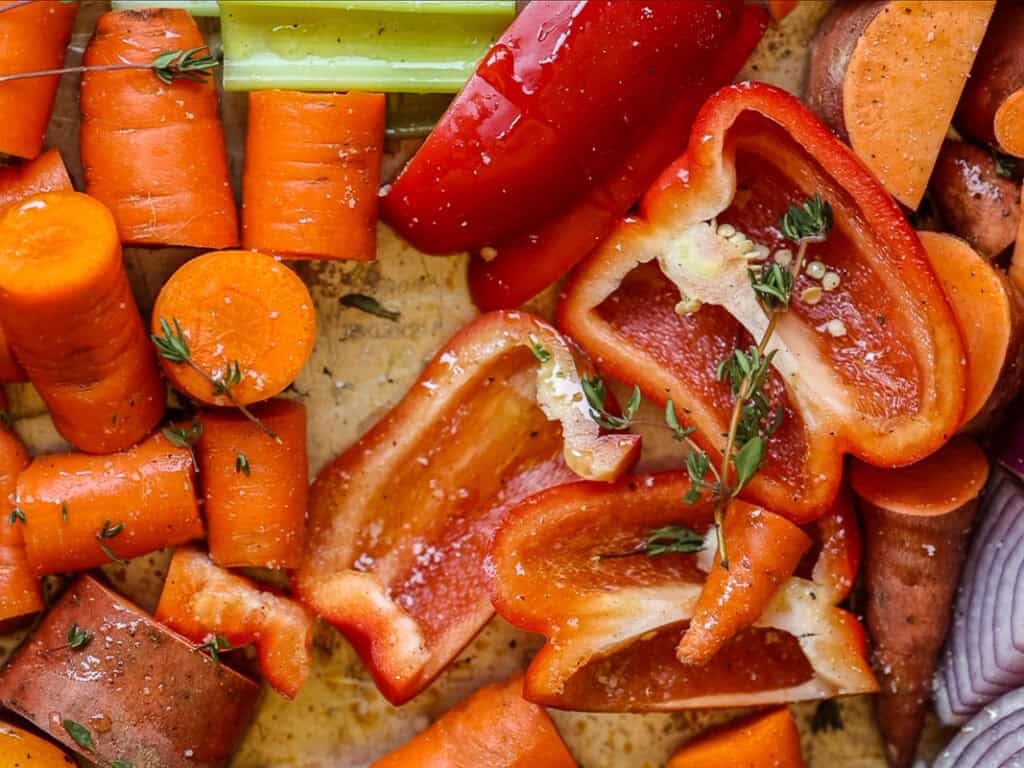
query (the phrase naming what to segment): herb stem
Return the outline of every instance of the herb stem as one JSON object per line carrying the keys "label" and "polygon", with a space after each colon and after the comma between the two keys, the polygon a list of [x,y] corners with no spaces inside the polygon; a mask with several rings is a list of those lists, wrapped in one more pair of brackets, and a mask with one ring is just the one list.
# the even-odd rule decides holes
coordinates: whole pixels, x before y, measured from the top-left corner
{"label": "herb stem", "polygon": [[[243,404],[237,398],[230,387],[223,387],[223,394],[231,403],[237,409],[249,420],[278,444],[283,444],[282,438],[273,430],[265,424],[257,417]],[[216,389],[221,384],[211,374],[202,368],[190,356],[183,361],[191,367],[194,371],[205,379]]]}
{"label": "herb stem", "polygon": [[[17,80],[76,73],[110,71],[131,70],[151,70],[153,65],[137,63],[124,63],[120,64],[62,67],[62,68],[8,74],[0,76],[0,82],[4,82]],[[8,7],[1,10],[6,11],[12,9]]]}

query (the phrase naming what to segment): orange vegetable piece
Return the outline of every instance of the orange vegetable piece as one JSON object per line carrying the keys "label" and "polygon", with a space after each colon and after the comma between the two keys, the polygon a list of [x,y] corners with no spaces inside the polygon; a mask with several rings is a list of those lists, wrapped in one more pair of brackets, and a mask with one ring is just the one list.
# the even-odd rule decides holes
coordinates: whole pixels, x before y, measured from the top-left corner
{"label": "orange vegetable piece", "polygon": [[783,19],[796,8],[798,4],[798,0],[768,0],[768,6],[770,14],[775,21],[780,21]]}
{"label": "orange vegetable piece", "polygon": [[[241,382],[231,388],[239,403],[246,404],[270,398],[280,393],[298,376],[312,351],[316,333],[316,317],[313,301],[306,286],[294,272],[270,256],[250,251],[222,251],[208,253],[186,263],[165,283],[155,303],[152,319],[153,334],[161,334],[160,320],[178,321],[189,345],[194,362],[204,371],[220,379],[229,365],[237,363],[242,375]],[[232,405],[224,395],[215,395],[209,382],[189,366],[161,359],[163,369],[173,385],[198,401],[214,405]]]}
{"label": "orange vegetable piece", "polygon": [[57,746],[29,731],[0,720],[0,764],[8,768],[74,768],[77,764],[72,758]]}
{"label": "orange vegetable piece", "polygon": [[801,752],[799,733],[788,708],[782,708],[738,720],[724,727],[715,729],[684,745],[669,761],[667,768],[767,768],[803,768],[804,764]]}
{"label": "orange vegetable piece", "polygon": [[294,258],[373,260],[376,255],[376,228],[385,120],[385,98],[383,94],[358,93],[304,93],[293,91],[274,90],[250,92],[245,167],[243,182],[243,247]]}
{"label": "orange vegetable piece", "polygon": [[18,382],[26,380],[27,375],[15,359],[13,351],[10,346],[2,326],[0,326],[0,382]]}
{"label": "orange vegetable piece", "polygon": [[724,532],[729,558],[729,569],[723,568],[718,553],[704,586],[689,626],[677,646],[677,657],[685,664],[699,666],[706,664],[728,641],[757,621],[780,586],[793,574],[813,542],[799,527],[782,517],[744,502],[736,501],[731,504],[725,517]]}
{"label": "orange vegetable piece", "polygon": [[[239,245],[237,213],[230,183],[223,127],[219,116],[217,91],[213,76],[200,83],[180,78],[166,85],[150,70],[86,72],[81,85],[81,152],[88,193],[103,201],[113,211],[123,243],[225,248]],[[182,10],[142,8],[104,14],[97,23],[96,32],[84,55],[84,65],[97,66],[121,63],[151,63],[162,52],[206,46],[192,15]]]}
{"label": "orange vegetable piece", "polygon": [[191,547],[182,547],[175,552],[155,615],[158,620],[195,642],[208,642],[212,636],[223,637],[235,648],[254,642],[257,648],[261,672],[273,688],[289,700],[299,693],[310,672],[312,659],[313,616],[295,601],[260,589],[252,581],[233,574],[214,564],[207,555]]}
{"label": "orange vegetable piece", "polygon": [[39,195],[10,208],[0,219],[0,321],[17,359],[45,401],[61,434],[77,448],[90,453],[108,453],[132,446],[150,432],[165,412],[165,390],[123,264],[115,224],[109,211],[96,200],[76,192],[52,192]]}
{"label": "orange vegetable piece", "polygon": [[297,568],[302,560],[308,480],[306,441],[307,410],[301,403],[279,399],[255,406],[252,413],[283,440],[278,444],[237,410],[207,410],[201,417],[203,433],[196,447],[204,498],[210,553],[214,561],[225,567]]}
{"label": "orange vegetable piece", "polygon": [[576,768],[577,764],[569,752],[550,717],[542,707],[523,700],[523,675],[518,675],[506,682],[492,684],[485,687],[447,713],[409,743],[374,763],[370,768]]}
{"label": "orange vegetable piece", "polygon": [[111,554],[127,559],[203,536],[194,484],[194,468],[189,450],[172,445],[159,433],[138,445],[117,455],[93,456],[80,453],[53,454],[37,457],[18,478],[16,501],[25,514],[24,535],[28,560],[35,575],[85,570],[111,561]]}
{"label": "orange vegetable piece", "polygon": [[[0,423],[0,528],[0,628],[9,620],[41,611],[44,606],[39,582],[30,569],[26,558],[21,523],[9,521],[8,516],[15,503],[17,475],[29,464],[29,457],[22,443],[11,430]],[[6,401],[0,389],[0,410],[6,407]],[[3,725],[0,723],[0,745],[2,745]]]}
{"label": "orange vegetable piece", "polygon": [[[0,1],[0,75],[62,68],[72,31],[78,3],[55,0],[40,0],[8,10],[2,10],[13,4],[13,0]],[[41,151],[60,78],[56,76],[11,81],[0,85],[0,131],[0,152],[27,158],[36,157]]]}

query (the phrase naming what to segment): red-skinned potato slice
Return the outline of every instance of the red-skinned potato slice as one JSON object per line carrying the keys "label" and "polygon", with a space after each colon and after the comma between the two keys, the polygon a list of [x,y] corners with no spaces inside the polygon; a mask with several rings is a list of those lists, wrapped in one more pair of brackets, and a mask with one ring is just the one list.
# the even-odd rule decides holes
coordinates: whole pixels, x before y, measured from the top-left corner
{"label": "red-skinned potato slice", "polygon": [[990,264],[963,240],[944,233],[920,232],[919,236],[934,270],[950,303],[962,335],[968,370],[965,411],[962,418],[969,427],[974,423],[984,424],[984,419],[1013,400],[1024,381],[1024,298],[1001,269]]}
{"label": "red-skinned potato slice", "polygon": [[457,333],[438,353],[404,399],[362,439],[321,472],[310,492],[308,538],[304,563],[293,582],[301,599],[345,634],[359,651],[383,693],[395,704],[408,700],[428,685],[494,614],[487,595],[484,561],[495,530],[507,510],[520,499],[548,487],[577,479],[614,480],[633,464],[640,448],[638,435],[600,435],[581,390],[579,374],[570,346],[551,326],[524,312],[497,312],[481,316]]}
{"label": "red-skinned potato slice", "polygon": [[[807,261],[820,260],[841,276],[841,284],[813,306],[801,300],[802,291],[817,284],[804,274],[797,279],[790,310],[782,317],[769,348],[778,350],[766,392],[785,409],[782,426],[768,442],[765,462],[744,496],[799,522],[813,520],[832,504],[841,482],[843,452],[883,466],[910,464],[939,448],[959,427],[964,403],[965,374],[960,333],[921,245],[897,205],[855,156],[793,96],[766,84],[746,83],[723,89],[707,102],[696,122],[687,154],[668,169],[643,199],[639,218],[628,219],[576,271],[558,308],[558,323],[590,353],[600,367],[623,382],[639,384],[645,395],[660,404],[671,398],[697,432],[693,435],[718,464],[733,402],[727,384],[716,380],[718,362],[763,333],[767,320],[749,285],[747,260],[736,246],[715,232],[713,224],[733,226],[773,252],[796,247],[782,237],[777,224],[789,205],[818,193],[834,207],[835,224],[826,242],[809,245]],[[674,311],[682,293],[705,302],[700,310],[684,316]],[[842,320],[846,334],[837,338],[825,331],[830,320]]]}
{"label": "red-skinned potato slice", "polygon": [[[645,711],[759,705],[875,691],[876,685],[867,662],[863,631],[853,616],[837,608],[850,577],[846,564],[858,545],[857,521],[843,508],[834,526],[821,525],[828,555],[811,568],[813,579],[795,576],[785,581],[758,620],[730,640],[704,667],[691,667],[678,662],[674,650],[693,613],[713,559],[713,543],[708,536],[702,553],[608,558],[602,555],[632,551],[647,539],[650,529],[683,524],[705,534],[713,522],[710,502],[687,505],[681,501],[690,483],[684,472],[628,477],[611,486],[582,483],[552,489],[527,499],[514,510],[496,538],[493,554],[493,598],[500,616],[521,628],[546,635],[548,641],[527,670],[525,698],[552,707],[591,711]],[[847,545],[851,553],[837,551]]]}

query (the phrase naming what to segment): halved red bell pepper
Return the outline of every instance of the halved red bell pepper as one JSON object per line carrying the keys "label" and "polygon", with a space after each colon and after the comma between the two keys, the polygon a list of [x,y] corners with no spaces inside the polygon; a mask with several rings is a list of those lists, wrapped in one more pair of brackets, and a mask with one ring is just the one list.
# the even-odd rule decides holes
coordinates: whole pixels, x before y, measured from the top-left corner
{"label": "halved red bell pepper", "polygon": [[[684,472],[627,477],[612,485],[575,483],[532,496],[512,511],[496,538],[492,556],[494,576],[492,596],[499,614],[518,627],[546,635],[547,641],[526,672],[525,698],[547,706],[586,711],[643,711],[762,705],[876,691],[877,686],[867,659],[864,632],[854,616],[836,607],[846,596],[856,570],[859,532],[847,497],[809,533],[817,541],[815,562],[806,562],[782,584],[752,626],[737,631],[704,666],[687,665],[676,659],[676,645],[693,616],[713,561],[712,506],[708,500],[687,506],[681,500],[690,483]],[[705,535],[704,549],[696,554],[607,556],[636,550],[653,529],[683,524]],[[736,501],[726,520],[755,511],[748,505]],[[736,605],[721,599],[719,618],[728,621]],[[771,551],[757,554],[767,560]]]}
{"label": "halved red bell pepper", "polygon": [[377,768],[576,768],[576,764],[545,709],[522,698],[523,675],[517,675],[507,682],[488,685],[448,712],[405,746],[392,752],[370,767]]}
{"label": "halved red bell pepper", "polygon": [[[826,241],[809,245],[805,264],[834,274],[839,284],[823,284],[806,272],[796,277],[791,306],[781,319],[769,348],[777,351],[766,394],[785,409],[781,426],[769,441],[764,466],[747,488],[745,496],[799,522],[813,519],[829,507],[839,488],[844,452],[878,465],[908,465],[936,450],[957,430],[965,401],[965,365],[959,330],[921,244],[895,202],[852,152],[792,95],[763,83],[745,83],[724,88],[708,100],[695,122],[687,152],[665,172],[643,198],[639,217],[626,219],[575,273],[558,308],[559,325],[577,339],[603,369],[622,382],[637,383],[648,397],[663,404],[670,398],[697,432],[694,437],[718,463],[733,403],[728,384],[717,380],[716,367],[734,350],[760,338],[768,322],[748,279],[749,250],[756,243],[773,259],[785,260],[797,247],[781,233],[778,222],[789,206],[819,193],[834,209],[835,224]],[[687,315],[676,310],[681,298],[703,301],[700,309]],[[746,234],[746,244],[732,230]]]}
{"label": "halved red bell pepper", "polygon": [[711,92],[732,79],[762,35],[768,16],[763,9],[748,4],[715,0],[697,3],[656,0],[633,2],[535,0],[527,6],[493,48],[383,200],[382,213],[396,230],[423,252],[446,253],[497,246],[496,260],[475,259],[470,282],[477,305],[487,309],[516,306],[551,284],[596,245],[667,164],[684,149],[686,132],[702,102]]}
{"label": "halved red bell pepper", "polygon": [[439,352],[403,400],[368,433],[321,472],[310,491],[308,538],[304,561],[293,582],[301,599],[345,634],[363,658],[384,695],[396,705],[418,694],[441,672],[492,616],[484,564],[495,530],[508,508],[529,494],[579,478],[613,480],[629,469],[640,451],[636,435],[601,435],[588,410],[572,350],[554,328],[527,313],[497,312],[481,316],[458,332]]}
{"label": "halved red bell pepper", "polygon": [[[261,672],[269,684],[284,697],[292,699],[299,693],[310,673],[312,662],[313,617],[298,603],[285,597],[260,588],[252,581],[232,573],[215,564],[208,555],[192,547],[182,547],[175,550],[155,615],[157,619],[195,643],[216,643],[218,638],[226,640],[232,649],[255,643]],[[217,646],[216,652],[228,650]]]}

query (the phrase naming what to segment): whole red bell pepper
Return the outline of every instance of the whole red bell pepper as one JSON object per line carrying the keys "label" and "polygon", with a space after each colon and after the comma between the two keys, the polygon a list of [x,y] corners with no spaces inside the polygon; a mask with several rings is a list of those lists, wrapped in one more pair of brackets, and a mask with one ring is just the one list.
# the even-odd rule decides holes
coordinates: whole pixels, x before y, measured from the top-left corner
{"label": "whole red bell pepper", "polygon": [[777,350],[765,394],[784,409],[781,425],[768,441],[765,462],[744,495],[796,521],[811,520],[829,507],[840,485],[844,452],[878,465],[907,465],[935,451],[957,430],[964,405],[965,367],[959,330],[921,244],[895,202],[852,152],[792,95],[766,84],[744,83],[722,89],[705,104],[694,125],[687,153],[664,172],[642,200],[639,217],[626,219],[574,274],[558,307],[558,323],[591,354],[601,368],[623,382],[639,385],[648,397],[663,404],[670,398],[717,465],[733,405],[729,384],[716,376],[719,363],[763,334],[768,322],[747,276],[753,258],[786,263],[798,248],[780,231],[780,219],[790,206],[818,194],[833,207],[834,225],[826,240],[809,244],[805,264],[768,349]]}
{"label": "whole red bell pepper", "polygon": [[554,328],[527,313],[499,312],[483,315],[457,333],[439,352],[403,400],[357,443],[321,472],[310,491],[306,557],[293,582],[301,599],[350,638],[388,700],[400,704],[423,690],[454,658],[492,616],[484,563],[495,529],[509,507],[527,495],[575,479],[613,480],[629,469],[640,451],[638,435],[602,435],[591,417],[572,350]]}
{"label": "whole red bell pepper", "polygon": [[299,693],[310,673],[312,662],[313,617],[295,601],[258,587],[254,582],[225,570],[213,562],[208,555],[192,547],[180,547],[174,553],[155,616],[158,620],[196,643],[206,643],[216,655],[251,643],[256,645],[261,673],[271,686],[284,697],[292,699]]}
{"label": "whole red bell pepper", "polygon": [[410,742],[373,764],[371,768],[507,768],[576,768],[576,764],[550,717],[544,708],[526,701],[522,697],[523,675],[516,675],[510,681],[488,685],[448,712]]}
{"label": "whole red bell pepper", "polygon": [[[756,620],[739,622],[726,643],[701,667],[677,659],[676,646],[691,621],[697,621],[700,599],[711,570],[715,549],[710,500],[686,506],[681,500],[690,483],[684,472],[627,477],[612,485],[580,483],[554,488],[525,500],[510,513],[494,543],[492,596],[499,615],[518,627],[546,635],[547,642],[526,671],[525,697],[546,706],[589,711],[643,711],[762,705],[876,691],[877,687],[866,654],[864,631],[854,616],[836,607],[847,596],[856,572],[860,533],[847,495],[841,496],[832,512],[808,530],[814,551],[773,593]],[[700,553],[648,554],[640,549],[653,533],[666,526],[686,526],[705,538]],[[703,620],[730,622],[749,607],[744,595],[717,594],[715,611],[704,614]],[[775,531],[788,524],[779,516],[735,501],[726,522],[741,517],[772,516]],[[771,537],[754,537],[749,555],[765,564],[775,556]]]}
{"label": "whole red bell pepper", "polygon": [[705,97],[734,77],[763,33],[768,16],[762,8],[739,2],[654,0],[643,2],[535,0],[527,6],[485,58],[421,148],[384,197],[382,215],[409,241],[428,254],[483,249],[470,270],[472,296],[484,310],[516,306],[554,282],[601,240],[666,165],[684,149],[687,130]]}

